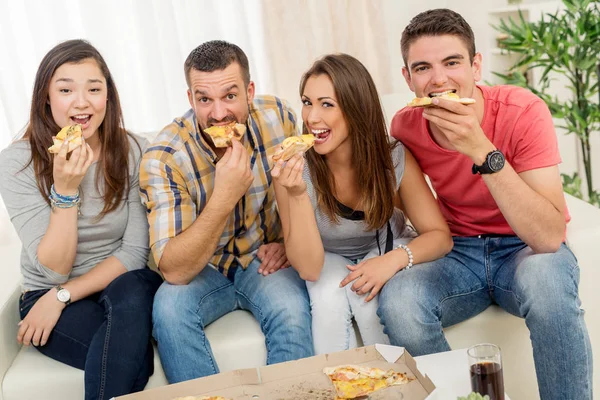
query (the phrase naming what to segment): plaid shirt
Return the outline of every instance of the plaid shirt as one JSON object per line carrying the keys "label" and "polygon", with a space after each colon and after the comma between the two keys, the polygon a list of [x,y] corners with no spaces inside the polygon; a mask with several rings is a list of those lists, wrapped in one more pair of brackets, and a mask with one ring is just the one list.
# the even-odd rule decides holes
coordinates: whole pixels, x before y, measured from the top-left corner
{"label": "plaid shirt", "polygon": [[[140,187],[142,202],[146,205],[150,231],[150,246],[157,266],[169,240],[187,229],[204,209],[213,191],[217,156],[200,134],[194,112],[191,108],[183,117],[176,119],[161,131],[143,157],[140,168]],[[297,135],[295,115],[289,104],[274,96],[256,96],[250,107],[246,133],[243,142],[251,159],[251,168],[254,178],[252,185],[238,203],[226,222],[215,252],[209,263],[231,279],[237,266],[247,267],[260,245],[275,241],[280,237],[280,222],[277,212],[268,161],[280,143],[287,137]]]}

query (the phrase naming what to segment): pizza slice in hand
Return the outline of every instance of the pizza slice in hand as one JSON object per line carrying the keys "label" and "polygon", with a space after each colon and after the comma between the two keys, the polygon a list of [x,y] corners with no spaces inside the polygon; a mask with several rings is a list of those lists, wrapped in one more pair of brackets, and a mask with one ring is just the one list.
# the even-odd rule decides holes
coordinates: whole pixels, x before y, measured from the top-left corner
{"label": "pizza slice in hand", "polygon": [[71,152],[76,148],[82,145],[82,132],[81,125],[78,124],[74,125],[70,125],[63,128],[60,131],[53,139],[53,145],[48,148],[49,153],[58,154],[64,142],[67,141],[68,143],[67,153]]}
{"label": "pizza slice in hand", "polygon": [[[475,103],[475,99],[469,98],[462,98],[455,93],[451,92],[445,92],[435,97],[442,98],[448,100],[458,102],[466,105]],[[416,97],[412,101],[408,103],[408,106],[413,107],[421,107],[434,106],[432,101],[434,97],[420,97],[422,98]]]}
{"label": "pizza slice in hand", "polygon": [[403,373],[397,372],[391,369],[386,371],[378,368],[350,365],[324,368],[323,372],[329,377],[334,386],[337,394],[337,399],[354,399],[391,386],[405,384],[415,379],[414,377],[409,377]]}
{"label": "pizza slice in hand", "polygon": [[313,134],[306,134],[299,136],[294,136],[286,138],[281,144],[279,149],[277,151],[273,156],[273,160],[276,161],[280,160],[287,161],[295,155],[299,153],[303,153],[309,149],[314,145],[315,137]]}
{"label": "pizza slice in hand", "polygon": [[221,148],[230,146],[232,139],[241,140],[246,131],[246,126],[235,122],[225,125],[214,125],[208,128],[204,129],[204,132],[208,134],[211,138],[216,148]]}

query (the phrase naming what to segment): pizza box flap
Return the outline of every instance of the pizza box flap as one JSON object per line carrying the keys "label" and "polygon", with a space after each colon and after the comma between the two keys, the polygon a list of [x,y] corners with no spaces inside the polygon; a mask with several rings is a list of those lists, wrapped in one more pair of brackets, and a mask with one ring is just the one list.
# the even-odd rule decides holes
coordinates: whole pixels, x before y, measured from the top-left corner
{"label": "pizza box flap", "polygon": [[417,378],[410,383],[381,390],[370,395],[369,400],[375,400],[401,397],[396,393],[402,393],[405,400],[424,400],[436,387],[427,376],[423,376],[417,368],[415,360],[401,347],[378,345],[369,346],[256,368],[232,371],[149,390],[126,396],[118,397],[117,400],[170,400],[179,396],[218,395],[237,400],[334,400],[335,392],[329,378],[322,372],[323,368],[349,364],[355,364],[395,370]]}

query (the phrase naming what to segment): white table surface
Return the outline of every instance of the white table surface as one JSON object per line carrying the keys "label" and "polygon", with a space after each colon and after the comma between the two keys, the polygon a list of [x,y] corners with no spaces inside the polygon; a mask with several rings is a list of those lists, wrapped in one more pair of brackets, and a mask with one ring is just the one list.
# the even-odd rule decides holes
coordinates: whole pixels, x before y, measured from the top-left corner
{"label": "white table surface", "polygon": [[[459,396],[467,396],[471,391],[469,370],[467,353],[467,349],[461,349],[441,353],[437,353],[423,356],[415,357],[418,369],[424,374],[427,374],[436,386],[436,388],[426,400],[454,400]],[[505,400],[510,400],[509,396],[505,394]]]}

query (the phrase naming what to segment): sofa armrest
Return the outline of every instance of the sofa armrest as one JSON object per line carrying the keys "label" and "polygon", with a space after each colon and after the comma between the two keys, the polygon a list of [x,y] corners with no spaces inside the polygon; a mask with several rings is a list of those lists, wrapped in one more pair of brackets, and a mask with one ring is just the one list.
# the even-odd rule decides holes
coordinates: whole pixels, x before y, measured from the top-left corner
{"label": "sofa armrest", "polygon": [[[21,293],[20,283],[16,283],[10,290],[10,294],[5,303],[0,305],[0,387],[5,375],[15,358],[21,347],[16,340],[17,326],[19,321],[18,304]],[[2,390],[0,390],[0,400],[2,399]]]}

